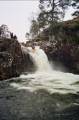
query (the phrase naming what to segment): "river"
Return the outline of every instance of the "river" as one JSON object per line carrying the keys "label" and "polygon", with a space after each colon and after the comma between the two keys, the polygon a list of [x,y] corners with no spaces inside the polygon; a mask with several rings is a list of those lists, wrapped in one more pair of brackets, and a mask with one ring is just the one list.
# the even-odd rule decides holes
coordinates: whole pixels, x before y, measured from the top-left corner
{"label": "river", "polygon": [[55,71],[51,65],[50,64],[46,55],[43,50],[42,50],[37,47],[34,52],[30,47],[29,52],[30,50],[30,56],[34,63],[37,68],[36,72],[28,73],[23,73],[20,77],[14,78],[8,79],[10,80],[0,81],[0,120],[79,120],[79,75],[75,75],[71,73],[67,73],[59,71]]}

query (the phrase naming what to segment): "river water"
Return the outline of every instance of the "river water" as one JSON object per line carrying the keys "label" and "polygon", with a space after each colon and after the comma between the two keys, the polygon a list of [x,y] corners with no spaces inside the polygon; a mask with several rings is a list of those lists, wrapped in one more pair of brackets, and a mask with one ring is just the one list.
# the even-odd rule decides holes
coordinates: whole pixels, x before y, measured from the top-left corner
{"label": "river water", "polygon": [[51,65],[50,64],[46,55],[43,50],[42,50],[37,47],[33,51],[30,47],[29,49],[29,53],[32,60],[33,58],[33,61],[37,69],[36,72],[28,73],[24,73],[19,77],[4,81],[0,82],[0,120],[79,120],[79,75],[75,75],[71,73],[66,73],[58,71],[55,71]]}

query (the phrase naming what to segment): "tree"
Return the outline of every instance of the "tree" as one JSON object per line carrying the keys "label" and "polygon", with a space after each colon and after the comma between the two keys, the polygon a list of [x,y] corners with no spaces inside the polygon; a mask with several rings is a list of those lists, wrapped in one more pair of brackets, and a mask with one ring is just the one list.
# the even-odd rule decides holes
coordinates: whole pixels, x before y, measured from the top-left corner
{"label": "tree", "polygon": [[65,10],[69,2],[68,0],[40,0],[40,6],[39,4],[40,12],[40,13],[37,20],[38,20],[40,30],[41,29],[45,29],[43,28],[49,27],[49,34],[51,37],[50,38],[52,41],[52,37],[54,30],[54,28],[61,19],[62,18],[63,18],[65,14]]}
{"label": "tree", "polygon": [[73,0],[73,2],[71,2],[72,7],[76,10],[75,11],[72,15],[73,16],[77,16],[75,17],[79,16],[79,0]]}
{"label": "tree", "polygon": [[68,7],[69,6],[73,6],[71,7],[75,8],[75,12],[71,15],[75,16],[79,16],[79,0],[39,0],[40,4],[39,6],[40,10],[40,12],[38,18],[39,28],[44,30],[44,29],[48,27],[49,31],[50,40],[54,39],[52,37],[55,31],[55,27],[57,26],[57,22],[58,24],[62,19],[63,21],[63,19],[65,15],[65,11]]}
{"label": "tree", "polygon": [[39,7],[42,13],[44,13],[44,17],[46,13],[46,18],[47,16],[48,20],[50,23],[54,21],[57,21],[63,17],[64,17],[65,13],[64,12],[66,11],[64,11],[66,8],[69,2],[69,0],[40,0],[40,4]]}
{"label": "tree", "polygon": [[32,20],[30,31],[31,37],[34,38],[38,35],[39,30],[39,26],[37,21],[36,20]]}
{"label": "tree", "polygon": [[28,33],[26,33],[25,36],[28,41],[29,39],[30,34]]}
{"label": "tree", "polygon": [[[75,12],[73,14],[74,16],[78,16],[79,14],[79,0],[39,0],[39,4],[40,12],[37,18],[37,20],[34,20],[33,18],[31,25],[30,33],[32,38],[35,38],[39,33],[40,32],[46,30],[44,29],[48,29],[49,32],[48,33],[49,39],[50,41],[54,39],[54,37],[53,37],[56,31],[55,30],[55,29],[59,22],[60,24],[61,20],[62,22],[65,15],[65,11],[68,7],[69,6],[73,6],[71,7],[75,8]],[[62,27],[61,25],[60,27]]]}
{"label": "tree", "polygon": [[10,38],[10,31],[8,30],[8,26],[4,24],[3,23],[0,27],[0,36],[4,38]]}

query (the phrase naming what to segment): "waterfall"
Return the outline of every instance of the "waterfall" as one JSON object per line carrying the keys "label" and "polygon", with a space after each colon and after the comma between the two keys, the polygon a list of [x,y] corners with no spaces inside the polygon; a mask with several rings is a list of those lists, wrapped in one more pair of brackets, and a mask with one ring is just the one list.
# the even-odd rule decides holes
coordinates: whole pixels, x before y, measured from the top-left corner
{"label": "waterfall", "polygon": [[46,90],[51,93],[61,93],[65,94],[70,93],[75,93],[79,92],[79,75],[75,75],[71,73],[66,73],[58,71],[56,71],[52,68],[51,67],[49,63],[48,59],[44,51],[38,47],[35,47],[35,49],[30,48],[32,47],[25,48],[27,47],[22,47],[23,51],[27,53],[27,50],[29,54],[34,63],[37,68],[37,71],[33,73],[24,74],[26,73],[24,73],[18,78],[23,81],[21,83],[17,83],[15,82],[11,83],[11,87],[12,85],[13,87],[21,90],[22,89],[28,90],[32,92],[36,91],[37,90],[43,89]]}
{"label": "waterfall", "polygon": [[47,56],[43,50],[38,47],[40,46],[36,46],[35,49],[33,49],[29,48],[30,52],[29,53],[32,58],[34,63],[37,68],[37,71],[41,71],[45,72],[52,71],[52,69],[49,63]]}

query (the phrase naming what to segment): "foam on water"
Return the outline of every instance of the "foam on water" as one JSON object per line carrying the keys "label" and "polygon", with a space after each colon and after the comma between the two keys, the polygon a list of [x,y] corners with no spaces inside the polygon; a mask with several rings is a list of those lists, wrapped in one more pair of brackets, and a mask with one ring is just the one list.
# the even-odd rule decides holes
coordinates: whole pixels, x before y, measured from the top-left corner
{"label": "foam on water", "polygon": [[[49,63],[48,59],[44,51],[38,47],[36,47],[35,50],[32,50],[32,48],[27,48],[29,49],[29,53],[31,57],[32,58],[34,63],[37,68],[37,71],[34,73],[30,74],[30,73],[27,75],[21,75],[19,79],[20,79],[24,82],[18,83],[15,82],[11,83],[11,87],[12,86],[18,89],[18,90],[25,89],[30,91],[33,92],[40,89],[44,89],[50,92],[50,93],[54,93],[56,92],[65,94],[66,93],[75,93],[79,92],[79,84],[75,84],[78,83],[79,79],[79,75],[75,75],[71,73],[67,73],[55,71],[51,67]],[[28,85],[27,83],[28,80]]]}

